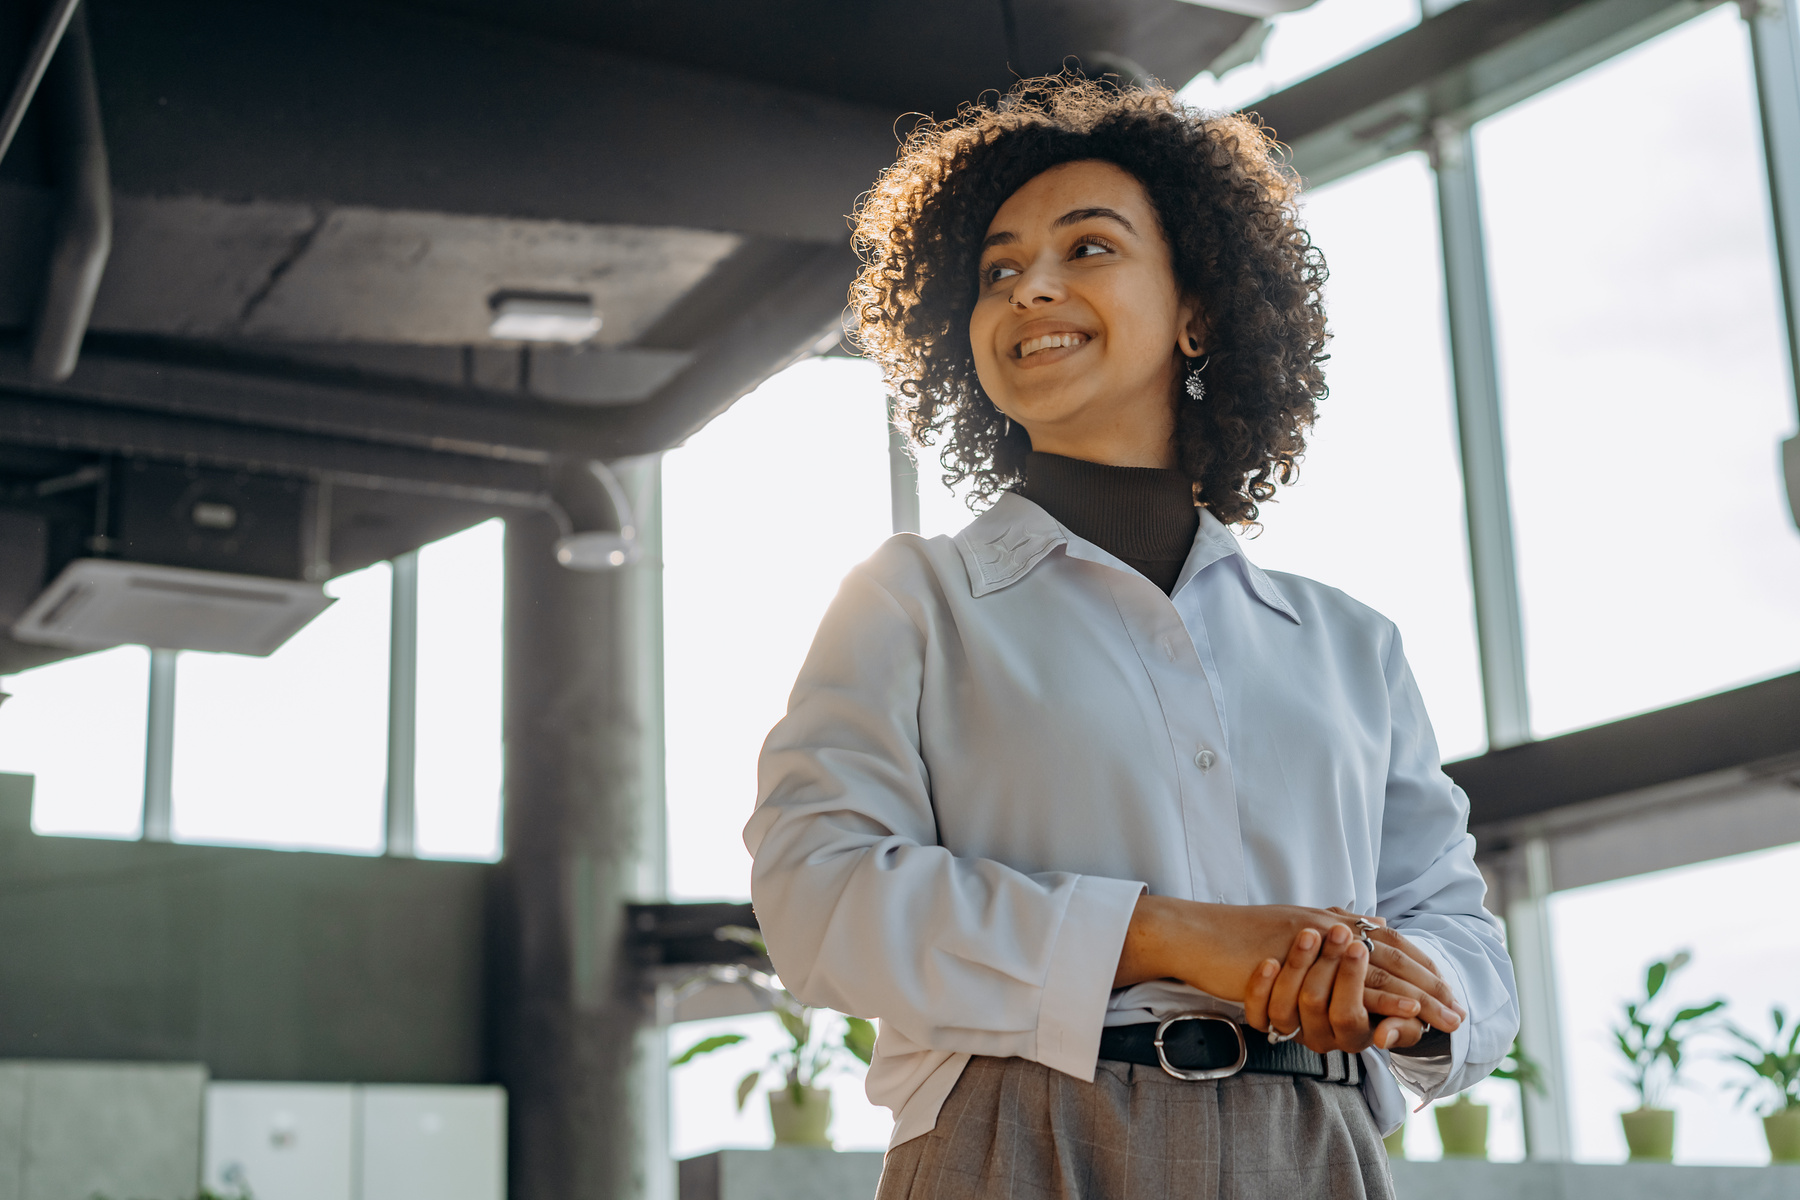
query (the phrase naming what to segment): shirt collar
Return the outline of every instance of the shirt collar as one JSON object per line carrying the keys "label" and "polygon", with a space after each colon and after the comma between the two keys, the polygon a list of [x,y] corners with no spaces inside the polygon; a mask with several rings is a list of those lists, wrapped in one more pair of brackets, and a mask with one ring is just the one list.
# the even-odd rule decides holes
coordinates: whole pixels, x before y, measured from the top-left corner
{"label": "shirt collar", "polygon": [[[972,596],[977,598],[1005,588],[1021,579],[1057,547],[1067,547],[1079,557],[1092,558],[1105,553],[1074,536],[1036,504],[1015,493],[1005,491],[996,502],[953,538],[968,573]],[[1192,548],[1174,589],[1177,594],[1197,572],[1223,559],[1233,558],[1246,588],[1262,602],[1299,625],[1302,619],[1274,582],[1244,555],[1235,537],[1210,511],[1202,509],[1200,525]],[[1109,554],[1104,557],[1109,564],[1117,562]]]}

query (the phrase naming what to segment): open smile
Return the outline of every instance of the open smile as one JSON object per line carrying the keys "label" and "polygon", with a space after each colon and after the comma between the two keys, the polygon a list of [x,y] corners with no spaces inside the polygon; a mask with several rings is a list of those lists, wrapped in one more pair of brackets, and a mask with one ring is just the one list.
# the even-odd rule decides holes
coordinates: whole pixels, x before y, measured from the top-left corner
{"label": "open smile", "polygon": [[1092,340],[1090,334],[1077,330],[1060,330],[1031,335],[1013,346],[1012,358],[1022,366],[1043,365],[1064,359],[1075,353]]}

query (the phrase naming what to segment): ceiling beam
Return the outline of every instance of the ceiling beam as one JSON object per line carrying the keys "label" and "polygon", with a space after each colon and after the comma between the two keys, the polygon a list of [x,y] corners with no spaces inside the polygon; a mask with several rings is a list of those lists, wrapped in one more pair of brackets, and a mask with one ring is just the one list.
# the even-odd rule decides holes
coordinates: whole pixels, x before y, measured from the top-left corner
{"label": "ceiling beam", "polygon": [[1492,826],[1540,817],[1554,810],[1800,754],[1800,672],[1602,725],[1445,764],[1445,770],[1471,798],[1471,825]]}
{"label": "ceiling beam", "polygon": [[1468,126],[1706,11],[1724,0],[1466,0],[1390,40],[1251,106],[1291,149],[1291,163],[1312,188],[1394,156],[1423,147],[1436,123]]}
{"label": "ceiling beam", "polygon": [[647,400],[620,413],[627,422],[619,435],[634,454],[678,445],[772,375],[813,352],[828,338],[835,345],[858,262],[847,247],[822,247],[811,254],[783,288],[699,347],[698,360]]}
{"label": "ceiling beam", "polygon": [[537,508],[548,491],[544,471],[536,464],[457,454],[245,425],[189,415],[147,412],[18,392],[0,385],[0,443],[101,455],[141,456],[239,470],[251,470],[329,480],[348,486],[405,493],[505,508]]}

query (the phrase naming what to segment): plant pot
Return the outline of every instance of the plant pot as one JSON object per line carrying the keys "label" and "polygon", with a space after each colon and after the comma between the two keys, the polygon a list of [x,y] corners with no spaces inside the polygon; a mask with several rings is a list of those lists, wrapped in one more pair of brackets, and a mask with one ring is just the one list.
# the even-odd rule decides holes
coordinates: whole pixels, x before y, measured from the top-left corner
{"label": "plant pot", "polygon": [[1487,1135],[1489,1107],[1481,1104],[1458,1102],[1437,1106],[1433,1109],[1445,1158],[1462,1158],[1483,1159],[1487,1158]]}
{"label": "plant pot", "polygon": [[1674,1127],[1674,1111],[1655,1108],[1641,1108],[1637,1111],[1622,1113],[1620,1117],[1628,1147],[1630,1161],[1671,1162],[1673,1155]]}
{"label": "plant pot", "polygon": [[767,1093],[775,1144],[780,1145],[807,1146],[831,1149],[832,1144],[827,1134],[832,1117],[830,1091],[824,1088],[802,1087],[798,1104],[791,1087],[782,1086]]}
{"label": "plant pot", "polygon": [[1383,1138],[1383,1143],[1390,1160],[1406,1160],[1404,1143],[1405,1127],[1404,1122],[1401,1126]]}
{"label": "plant pot", "polygon": [[1800,1107],[1790,1107],[1763,1118],[1763,1123],[1772,1163],[1800,1163]]}

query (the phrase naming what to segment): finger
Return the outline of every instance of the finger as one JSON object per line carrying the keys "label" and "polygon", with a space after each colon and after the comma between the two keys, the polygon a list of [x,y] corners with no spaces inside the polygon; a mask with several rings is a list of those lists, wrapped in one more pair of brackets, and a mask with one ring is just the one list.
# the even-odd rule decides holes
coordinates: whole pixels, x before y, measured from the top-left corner
{"label": "finger", "polygon": [[1385,918],[1371,914],[1362,914],[1340,906],[1331,906],[1327,911],[1349,918],[1355,921],[1367,921],[1379,926],[1386,926]]}
{"label": "finger", "polygon": [[1367,1011],[1363,1005],[1364,983],[1368,962],[1368,950],[1359,940],[1346,948],[1335,979],[1329,1003],[1329,1019],[1339,1048],[1359,1051],[1367,1045],[1370,1031]]}
{"label": "finger", "polygon": [[1251,976],[1244,1000],[1244,1023],[1251,1027],[1265,1032],[1269,1029],[1268,1016],[1269,1001],[1281,965],[1275,959],[1268,959],[1258,965]]}
{"label": "finger", "polygon": [[1454,999],[1454,995],[1445,981],[1429,972],[1414,959],[1389,945],[1377,944],[1370,973],[1369,985],[1379,989],[1396,991],[1404,995],[1414,995],[1422,1001],[1424,1017],[1433,1025],[1452,1030],[1460,1026],[1465,1015]]}
{"label": "finger", "polygon": [[1364,1007],[1372,1016],[1410,1018],[1417,1018],[1421,1011],[1420,1001],[1413,995],[1374,987],[1368,980],[1373,974],[1372,970],[1365,979],[1363,999]]}
{"label": "finger", "polygon": [[[1403,975],[1437,997],[1464,1018],[1467,1014],[1457,1002],[1442,972],[1431,958],[1412,941],[1396,930],[1386,928],[1370,932],[1371,939],[1401,955],[1391,965],[1378,957],[1374,960],[1377,964],[1400,970]],[[1428,974],[1420,976],[1413,964]]]}
{"label": "finger", "polygon": [[1350,940],[1348,928],[1335,925],[1326,935],[1317,961],[1307,972],[1301,987],[1298,1003],[1303,1041],[1308,1047],[1322,1052],[1335,1047],[1335,1034],[1330,1022],[1329,1003],[1333,985],[1344,951]]}
{"label": "finger", "polygon": [[1423,1028],[1417,1020],[1391,1017],[1382,1020],[1375,1028],[1371,1040],[1372,1044],[1383,1049],[1403,1049],[1415,1045],[1423,1035]]}
{"label": "finger", "polygon": [[1316,961],[1323,939],[1317,930],[1305,929],[1298,934],[1291,946],[1283,967],[1272,989],[1268,1014],[1271,1025],[1278,1033],[1291,1033],[1299,1028],[1298,996],[1307,972]]}

